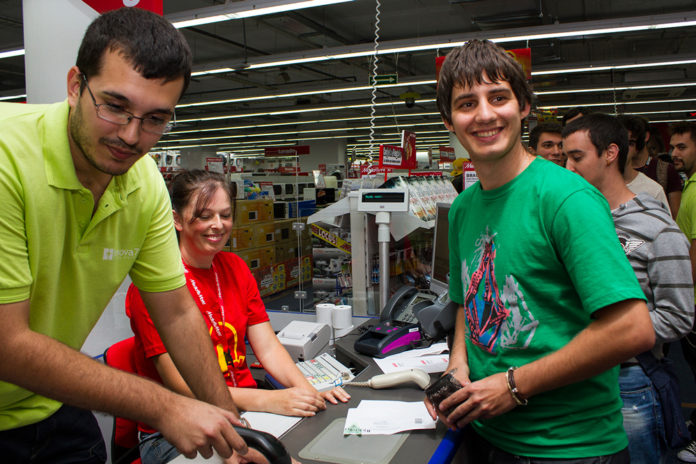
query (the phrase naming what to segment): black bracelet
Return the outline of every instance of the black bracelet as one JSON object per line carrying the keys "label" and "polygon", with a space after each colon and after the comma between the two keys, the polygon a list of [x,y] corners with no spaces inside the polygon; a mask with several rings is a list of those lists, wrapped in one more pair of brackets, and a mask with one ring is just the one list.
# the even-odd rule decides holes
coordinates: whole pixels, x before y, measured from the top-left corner
{"label": "black bracelet", "polygon": [[528,404],[528,400],[520,397],[518,388],[516,386],[514,378],[514,370],[517,368],[512,366],[508,368],[506,374],[506,378],[508,389],[512,397],[516,403],[520,406],[525,406]]}

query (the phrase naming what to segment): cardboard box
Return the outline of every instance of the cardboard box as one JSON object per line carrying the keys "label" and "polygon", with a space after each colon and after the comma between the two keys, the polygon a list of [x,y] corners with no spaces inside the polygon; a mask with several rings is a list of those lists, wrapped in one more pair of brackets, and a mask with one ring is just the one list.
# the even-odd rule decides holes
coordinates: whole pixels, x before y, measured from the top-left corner
{"label": "cardboard box", "polygon": [[238,227],[246,225],[253,225],[258,223],[272,221],[273,219],[273,200],[257,199],[255,200],[239,200],[236,202],[234,222],[234,226]]}
{"label": "cardboard box", "polygon": [[244,226],[240,227],[233,227],[231,231],[229,245],[230,250],[233,251],[241,250],[251,248],[255,246],[253,243],[253,229],[248,226]]}
{"label": "cardboard box", "polygon": [[247,264],[252,271],[275,265],[275,249],[272,245],[267,247],[256,248],[236,251],[237,253]]}
{"label": "cardboard box", "polygon": [[275,242],[275,222],[266,222],[264,223],[260,223],[251,228],[250,227],[251,235],[251,239],[252,247],[260,247],[273,245]]}

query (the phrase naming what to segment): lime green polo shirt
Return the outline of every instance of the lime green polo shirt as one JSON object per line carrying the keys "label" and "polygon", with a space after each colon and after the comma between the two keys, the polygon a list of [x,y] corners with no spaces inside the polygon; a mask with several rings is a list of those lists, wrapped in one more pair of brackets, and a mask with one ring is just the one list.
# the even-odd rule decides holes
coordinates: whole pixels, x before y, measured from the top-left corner
{"label": "lime green polo shirt", "polygon": [[[79,183],[70,153],[67,131],[69,105],[64,102],[51,105],[31,105],[0,103],[0,204],[2,208],[0,221],[0,304],[30,300],[30,326],[32,330],[49,336],[79,350],[113,295],[128,274],[140,289],[151,292],[169,291],[186,285],[172,218],[171,205],[165,184],[152,158],[144,155],[126,174],[113,177],[93,214],[94,201],[91,192]],[[0,431],[40,421],[54,413],[62,404],[5,382],[0,382]]]}
{"label": "lime green polo shirt", "polygon": [[[690,243],[696,238],[696,172],[685,183],[682,195],[681,201],[676,220],[677,223],[682,232],[686,235]],[[694,289],[695,302],[696,300],[696,286]]]}

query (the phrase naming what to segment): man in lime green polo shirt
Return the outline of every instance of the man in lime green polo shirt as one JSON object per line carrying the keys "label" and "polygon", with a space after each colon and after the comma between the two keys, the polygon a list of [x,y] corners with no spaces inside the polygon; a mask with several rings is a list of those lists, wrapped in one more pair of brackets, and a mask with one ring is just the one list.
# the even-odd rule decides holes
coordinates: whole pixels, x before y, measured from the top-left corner
{"label": "man in lime green polo shirt", "polygon": [[[0,105],[0,230],[0,360],[0,447],[4,462],[105,462],[105,447],[90,408],[151,423],[185,454],[210,456],[214,447],[221,456],[229,456],[233,449],[246,454],[246,445],[231,426],[241,424],[217,365],[202,318],[185,285],[167,191],[153,161],[145,155],[168,128],[177,103],[190,79],[191,53],[182,35],[161,17],[137,8],[125,8],[102,15],[89,26],[81,44],[76,63],[67,74],[68,101],[52,105]],[[199,401],[176,394],[146,380],[110,368],[83,355],[78,350],[126,275],[137,285],[168,348]]]}
{"label": "man in lime green polo shirt", "polygon": [[[682,193],[681,201],[676,220],[677,224],[690,242],[690,257],[693,274],[696,269],[696,131],[696,124],[685,122],[674,124],[671,128],[670,144],[674,165],[677,170],[686,174],[687,178]],[[696,326],[688,335],[681,340],[681,345],[684,356],[691,369],[696,380]],[[696,459],[696,441],[692,441],[685,450],[680,452],[680,459],[685,452],[692,459]],[[696,420],[696,415],[691,418]]]}

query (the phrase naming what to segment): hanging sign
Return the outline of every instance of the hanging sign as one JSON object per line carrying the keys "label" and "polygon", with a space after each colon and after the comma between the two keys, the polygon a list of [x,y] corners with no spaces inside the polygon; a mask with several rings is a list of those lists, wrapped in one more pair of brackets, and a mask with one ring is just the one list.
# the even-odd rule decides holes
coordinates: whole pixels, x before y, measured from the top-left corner
{"label": "hanging sign", "polygon": [[474,184],[479,180],[473,164],[471,162],[463,163],[462,169],[463,181],[463,185],[464,189],[468,188]]}
{"label": "hanging sign", "polygon": [[400,147],[396,146],[388,145],[380,145],[379,158],[379,167],[388,167],[399,168],[402,166],[404,159],[404,149]]}
{"label": "hanging sign", "polygon": [[532,78],[531,48],[524,48],[522,49],[517,49],[507,50],[507,53],[515,59],[519,63],[523,70],[528,80]]}
{"label": "hanging sign", "polygon": [[404,151],[404,159],[401,168],[406,169],[413,169],[417,168],[416,145],[416,133],[404,130],[402,132],[402,147]]}
{"label": "hanging sign", "polygon": [[223,173],[224,175],[224,170],[223,159],[219,157],[206,157],[206,170],[212,172]]}
{"label": "hanging sign", "polygon": [[297,146],[275,147],[268,147],[264,149],[264,155],[267,157],[297,156],[298,155],[308,155],[310,152],[310,146]]}
{"label": "hanging sign", "polygon": [[83,2],[99,13],[102,14],[108,11],[115,10],[124,7],[135,7],[150,11],[162,16],[163,14],[163,0],[83,0]]}

